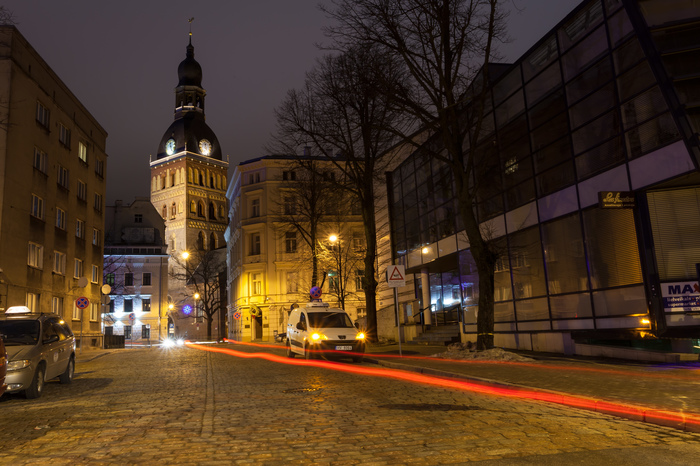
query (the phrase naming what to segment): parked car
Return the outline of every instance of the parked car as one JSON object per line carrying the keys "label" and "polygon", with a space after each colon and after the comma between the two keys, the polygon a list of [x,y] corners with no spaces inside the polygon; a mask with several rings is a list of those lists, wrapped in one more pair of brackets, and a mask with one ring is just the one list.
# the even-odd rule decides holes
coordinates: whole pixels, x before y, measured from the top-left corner
{"label": "parked car", "polygon": [[361,362],[365,351],[365,336],[352,321],[350,317],[344,310],[337,308],[331,308],[328,303],[314,301],[292,310],[288,319],[286,335],[286,346],[287,356],[291,358],[298,354],[303,356],[307,359],[312,359],[319,355],[329,358],[350,357],[356,362]]}
{"label": "parked car", "polygon": [[27,398],[38,398],[42,394],[45,381],[58,377],[61,383],[68,384],[73,380],[75,364],[75,338],[71,330],[59,315],[32,312],[25,306],[13,306],[0,316],[0,332],[3,336],[7,357],[7,372],[5,378],[8,393],[23,392]]}
{"label": "parked car", "polygon": [[0,332],[0,397],[5,392],[6,388],[5,380],[7,368],[7,356],[4,344],[4,337]]}

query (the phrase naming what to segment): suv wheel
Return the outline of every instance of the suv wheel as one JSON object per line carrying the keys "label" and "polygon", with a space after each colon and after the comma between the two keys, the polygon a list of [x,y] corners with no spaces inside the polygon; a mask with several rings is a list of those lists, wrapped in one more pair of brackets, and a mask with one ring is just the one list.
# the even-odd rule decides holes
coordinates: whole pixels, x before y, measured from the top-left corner
{"label": "suv wheel", "polygon": [[286,343],[286,356],[289,358],[293,358],[295,357],[295,353],[292,352],[291,347],[290,340],[287,340]]}
{"label": "suv wheel", "polygon": [[39,365],[36,370],[31,384],[25,391],[25,397],[28,399],[34,399],[40,397],[43,391],[44,385],[45,370],[43,365]]}
{"label": "suv wheel", "polygon": [[68,365],[64,373],[59,376],[60,384],[69,384],[72,382],[74,375],[75,361],[72,355],[69,360]]}

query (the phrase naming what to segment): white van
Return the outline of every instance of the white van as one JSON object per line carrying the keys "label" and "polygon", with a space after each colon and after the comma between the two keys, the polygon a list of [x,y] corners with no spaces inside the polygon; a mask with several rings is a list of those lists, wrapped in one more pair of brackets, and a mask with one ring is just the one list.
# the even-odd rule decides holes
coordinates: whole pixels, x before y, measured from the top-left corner
{"label": "white van", "polygon": [[286,349],[288,357],[293,358],[297,354],[308,359],[313,359],[319,356],[330,358],[337,357],[350,357],[355,362],[361,362],[365,351],[365,336],[352,321],[350,317],[344,310],[337,308],[331,308],[328,303],[316,301],[292,310],[288,319],[286,335]]}

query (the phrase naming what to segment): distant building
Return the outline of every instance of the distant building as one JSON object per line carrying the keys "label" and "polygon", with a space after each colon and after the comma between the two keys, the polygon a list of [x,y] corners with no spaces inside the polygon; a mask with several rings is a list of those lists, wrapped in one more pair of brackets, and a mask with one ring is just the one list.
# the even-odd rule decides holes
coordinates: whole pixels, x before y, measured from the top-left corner
{"label": "distant building", "polygon": [[106,232],[104,254],[104,281],[111,289],[102,316],[104,335],[123,335],[127,346],[131,344],[146,345],[157,342],[175,331],[174,323],[170,316],[168,296],[168,261],[167,246],[164,241],[164,221],[147,198],[138,198],[129,205],[125,207],[120,200],[106,209]]}
{"label": "distant building", "polygon": [[[308,303],[312,277],[311,249],[294,224],[304,227],[309,226],[301,213],[301,197],[306,195],[304,184],[309,184],[308,173],[297,162],[295,156],[278,156],[270,155],[243,162],[237,166],[227,192],[230,223],[226,232],[228,275],[228,338],[245,341],[259,340],[272,341],[276,334],[286,332],[287,318],[293,304]],[[364,267],[363,262],[365,242],[359,203],[343,201],[324,195],[319,201],[319,222],[317,231],[318,285],[323,284],[323,301],[343,306],[354,320],[366,318],[364,293],[362,287]],[[317,157],[318,168],[330,182],[335,172],[332,163],[321,157]]]}
{"label": "distant building", "polygon": [[[182,257],[182,252],[213,250],[224,246],[224,233],[227,223],[227,207],[226,196],[228,162],[224,160],[218,139],[205,120],[205,98],[206,92],[202,86],[202,68],[194,58],[194,48],[190,40],[186,50],[186,58],[178,65],[178,84],[175,90],[174,120],[164,133],[158,146],[156,158],[150,161],[151,177],[151,202],[165,221],[165,238],[171,258],[170,268],[180,268],[186,262]],[[184,280],[171,278],[169,287],[173,304],[177,312],[187,305],[194,306],[193,293],[186,291]],[[199,321],[184,315],[191,327],[187,334],[189,338],[202,338],[205,333]],[[194,270],[198,264],[187,263],[187,270]],[[175,277],[183,274],[176,272]]]}
{"label": "distant building", "polygon": [[[36,311],[58,313],[70,325],[82,346],[101,346],[101,299],[105,182],[107,156],[105,149],[107,133],[18,31],[14,26],[0,26],[0,270],[0,306],[25,305]],[[87,297],[90,304],[83,310],[76,307],[76,299]]]}
{"label": "distant building", "polygon": [[[692,351],[700,336],[700,173],[700,63],[696,58],[700,37],[696,32],[700,16],[698,2],[654,0],[586,0],[512,65],[492,65],[492,90],[481,151],[494,162],[493,177],[479,180],[491,188],[478,199],[478,219],[503,252],[495,271],[495,345],[510,348],[584,354],[604,354],[594,344],[612,344]],[[460,339],[476,341],[479,280],[456,206],[450,171],[440,161],[423,157],[420,148],[410,155],[389,175],[387,191],[392,253],[381,257],[380,268],[393,263],[406,265],[407,287],[400,289],[401,313],[409,324],[426,308],[433,323],[452,323]],[[380,323],[380,334],[396,338],[396,324],[390,319]],[[384,307],[393,307],[389,289],[380,298]]]}

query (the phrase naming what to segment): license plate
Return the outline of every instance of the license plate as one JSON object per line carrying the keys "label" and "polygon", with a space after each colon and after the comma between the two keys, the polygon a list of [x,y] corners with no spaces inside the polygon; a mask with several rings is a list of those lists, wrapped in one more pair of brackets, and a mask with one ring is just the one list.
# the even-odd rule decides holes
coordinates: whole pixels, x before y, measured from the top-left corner
{"label": "license plate", "polygon": [[340,351],[352,351],[353,347],[351,346],[337,346],[336,345],[335,350]]}

